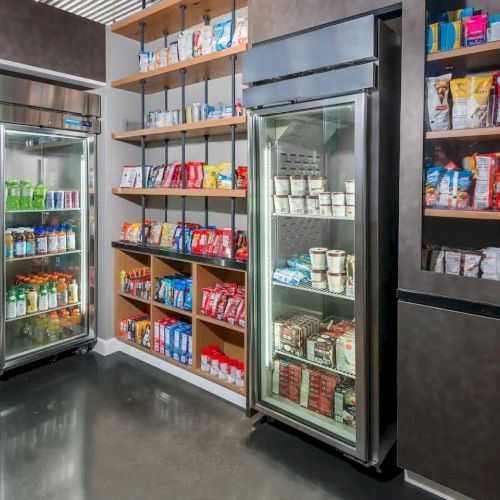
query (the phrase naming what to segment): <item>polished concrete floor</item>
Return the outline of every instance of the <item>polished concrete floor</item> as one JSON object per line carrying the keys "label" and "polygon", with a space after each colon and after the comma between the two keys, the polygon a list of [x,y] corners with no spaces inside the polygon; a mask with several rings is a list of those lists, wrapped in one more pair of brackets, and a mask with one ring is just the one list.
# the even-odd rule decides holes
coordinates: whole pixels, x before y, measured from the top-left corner
{"label": "polished concrete floor", "polygon": [[60,500],[105,499],[119,500],[188,499],[379,499],[420,500],[436,498],[404,483],[402,474],[377,478],[311,441],[271,423],[262,423],[254,427],[239,409],[205,392],[122,354],[115,354],[106,358],[93,353],[82,357],[74,356],[15,376],[0,384],[0,500],[22,500],[41,499]]}

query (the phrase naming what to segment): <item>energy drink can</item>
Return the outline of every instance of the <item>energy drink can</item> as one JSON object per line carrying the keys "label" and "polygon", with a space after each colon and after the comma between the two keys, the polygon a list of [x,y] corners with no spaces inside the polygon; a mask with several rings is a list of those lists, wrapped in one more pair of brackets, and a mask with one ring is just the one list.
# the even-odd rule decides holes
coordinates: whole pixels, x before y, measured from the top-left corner
{"label": "energy drink can", "polygon": [[77,191],[71,191],[72,204],[72,208],[76,208],[74,209],[80,208],[80,195],[79,191],[75,190]]}
{"label": "energy drink can", "polygon": [[55,191],[54,194],[54,208],[57,209],[63,209],[64,207],[64,191]]}
{"label": "energy drink can", "polygon": [[64,208],[73,208],[72,193],[71,191],[65,191],[64,194]]}
{"label": "energy drink can", "polygon": [[55,192],[53,191],[47,191],[46,193],[45,206],[46,209],[51,210],[55,209]]}

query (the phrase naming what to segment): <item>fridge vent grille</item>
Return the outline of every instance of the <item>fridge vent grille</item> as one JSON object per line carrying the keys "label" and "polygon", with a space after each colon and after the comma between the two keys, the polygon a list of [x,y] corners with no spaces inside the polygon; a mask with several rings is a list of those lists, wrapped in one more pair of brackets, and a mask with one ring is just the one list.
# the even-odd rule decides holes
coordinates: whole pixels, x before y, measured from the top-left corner
{"label": "fridge vent grille", "polygon": [[279,175],[320,175],[321,171],[320,162],[320,157],[314,152],[311,154],[284,152],[279,152],[278,159],[278,167]]}
{"label": "fridge vent grille", "polygon": [[321,220],[307,219],[288,219],[284,218],[279,221],[279,229],[277,232],[279,252],[278,255],[283,255],[290,256],[295,254],[308,252],[311,247],[318,246],[323,246],[324,236],[324,227]]}

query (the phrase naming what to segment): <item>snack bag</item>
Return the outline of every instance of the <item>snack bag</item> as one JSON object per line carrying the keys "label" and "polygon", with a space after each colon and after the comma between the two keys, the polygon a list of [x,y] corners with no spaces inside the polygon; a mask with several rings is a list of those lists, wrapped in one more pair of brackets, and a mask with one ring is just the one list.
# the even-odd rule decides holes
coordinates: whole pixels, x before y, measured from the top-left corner
{"label": "snack bag", "polygon": [[450,126],[449,111],[448,96],[450,87],[451,73],[437,77],[426,78],[426,118],[427,128],[432,131],[449,130]]}
{"label": "snack bag", "polygon": [[135,180],[137,171],[137,167],[135,166],[125,165],[123,168],[122,178],[120,184],[120,188],[132,188],[135,184]]}
{"label": "snack bag", "polygon": [[434,53],[438,51],[439,47],[439,23],[434,23],[427,26],[426,35],[426,53]]}
{"label": "snack bag", "polygon": [[218,51],[226,49],[231,47],[231,39],[233,30],[232,23],[230,19],[214,25],[215,50]]}
{"label": "snack bag", "polygon": [[449,250],[445,250],[444,252],[445,274],[461,275],[461,265],[462,255],[460,251]]}
{"label": "snack bag", "polygon": [[472,195],[473,173],[466,171],[462,171],[460,172],[454,172],[457,174],[456,187],[456,191],[454,197],[454,202],[453,207],[459,209],[467,209],[471,207],[472,201]]}
{"label": "snack bag", "polygon": [[471,80],[471,85],[472,95],[469,101],[468,116],[468,128],[479,128],[486,127],[488,123],[489,98],[493,81],[493,75],[486,76],[474,76]]}
{"label": "snack bag", "polygon": [[470,16],[463,18],[463,37],[465,46],[471,46],[481,44],[486,42],[487,24],[488,18],[488,14],[480,14],[478,15]]}
{"label": "snack bag", "polygon": [[169,64],[177,64],[179,61],[179,51],[178,42],[176,41],[171,43],[169,49]]}
{"label": "snack bag", "polygon": [[474,191],[473,210],[484,210],[492,208],[493,200],[493,185],[496,173],[497,157],[495,154],[475,154],[474,156],[476,168],[478,172]]}
{"label": "snack bag", "polygon": [[215,165],[203,165],[203,189],[217,189],[218,183],[218,167]]}
{"label": "snack bag", "polygon": [[160,245],[161,239],[162,227],[162,223],[158,222],[153,222],[151,225],[148,237],[148,241],[147,239],[149,245]]}
{"label": "snack bag", "polygon": [[424,205],[427,207],[433,207],[438,205],[440,198],[440,186],[441,178],[444,172],[443,167],[431,167],[426,170],[425,175],[425,184]]}
{"label": "snack bag", "polygon": [[471,78],[459,78],[451,80],[450,84],[453,104],[452,111],[452,129],[464,129],[468,128],[469,120],[469,102],[471,98]]}
{"label": "snack bag", "polygon": [[248,167],[244,166],[238,166],[236,170],[237,175],[236,186],[239,189],[247,189],[248,187]]}
{"label": "snack bag", "polygon": [[473,173],[474,178],[477,178],[477,170],[475,164],[475,160],[473,156],[463,157],[462,166],[463,170],[469,171]]}
{"label": "snack bag", "polygon": [[493,75],[494,90],[495,94],[494,105],[492,112],[492,126],[500,126],[500,72],[498,72]]}
{"label": "snack bag", "polygon": [[481,278],[485,279],[496,280],[500,280],[500,249],[493,247],[489,247],[484,249],[483,248],[483,252],[482,259],[480,265],[480,269],[482,274]]}
{"label": "snack bag", "polygon": [[233,178],[232,163],[222,163],[218,165],[218,189],[232,189],[232,176]]}
{"label": "snack bag", "polygon": [[431,257],[430,270],[431,272],[440,273],[444,273],[444,250],[439,248],[435,248],[432,250]]}
{"label": "snack bag", "polygon": [[464,252],[462,258],[463,256],[463,276],[469,277],[473,277],[478,278],[479,276],[480,265],[482,257],[482,254],[479,252]]}
{"label": "snack bag", "polygon": [[247,44],[248,42],[248,18],[249,17],[246,16],[236,19],[236,24],[233,38],[232,43],[233,47],[234,45]]}
{"label": "snack bag", "polygon": [[124,242],[129,241],[128,238],[129,238],[131,225],[130,223],[125,221],[122,226],[122,229],[120,235],[120,241]]}
{"label": "snack bag", "polygon": [[193,58],[194,34],[193,30],[189,29],[182,32],[179,36],[178,40],[179,60],[181,61],[185,61]]}
{"label": "snack bag", "polygon": [[202,55],[202,46],[201,31],[202,30],[198,29],[194,31],[194,41],[193,43],[194,47],[193,51],[194,57],[197,57]]}
{"label": "snack bag", "polygon": [[200,31],[201,47],[202,55],[207,55],[215,51],[214,31],[212,25],[206,25],[201,28]]}
{"label": "snack bag", "polygon": [[186,187],[189,189],[198,189],[202,187],[203,179],[203,162],[188,162],[186,165],[186,172],[187,182]]}
{"label": "snack bag", "polygon": [[148,181],[148,188],[157,188],[161,187],[165,169],[165,165],[158,165],[160,166],[156,166],[152,167]]}

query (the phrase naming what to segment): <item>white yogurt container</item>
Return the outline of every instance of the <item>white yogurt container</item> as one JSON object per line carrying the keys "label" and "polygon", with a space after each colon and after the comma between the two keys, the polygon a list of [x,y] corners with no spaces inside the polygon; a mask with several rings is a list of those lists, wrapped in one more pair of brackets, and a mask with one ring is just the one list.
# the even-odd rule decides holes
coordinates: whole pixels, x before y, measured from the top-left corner
{"label": "white yogurt container", "polygon": [[288,176],[275,176],[274,178],[275,194],[278,195],[289,195],[290,193],[290,180]]}
{"label": "white yogurt container", "polygon": [[319,247],[316,247],[309,249],[309,252],[311,260],[311,270],[322,270],[326,271],[327,267],[327,263],[326,254],[328,250],[327,248]]}
{"label": "white yogurt container", "polygon": [[306,196],[306,213],[310,215],[319,215],[319,197],[315,195],[308,195],[310,196]]}
{"label": "white yogurt container", "polygon": [[327,289],[328,285],[327,278],[327,274],[325,270],[311,270],[311,282],[312,288],[317,289]]}
{"label": "white yogurt container", "polygon": [[354,218],[355,216],[355,206],[353,205],[347,205],[346,208],[346,216],[350,218]]}
{"label": "white yogurt container", "polygon": [[290,212],[288,195],[275,195],[273,196],[274,202],[275,213],[280,214],[286,214]]}
{"label": "white yogurt container", "polygon": [[290,176],[290,191],[292,195],[297,196],[305,196],[307,189],[307,181],[305,176]]}
{"label": "white yogurt container", "polygon": [[320,216],[328,217],[332,216],[332,206],[331,204],[325,205],[321,205],[320,203]]}
{"label": "white yogurt container", "polygon": [[355,194],[353,193],[347,193],[345,197],[345,204],[348,205],[355,205]]}
{"label": "white yogurt container", "polygon": [[289,202],[290,214],[299,215],[303,215],[305,212],[305,198],[302,196],[288,195]]}
{"label": "white yogurt container", "polygon": [[328,271],[328,288],[330,292],[338,294],[345,292],[346,273],[335,273]]}
{"label": "white yogurt container", "polygon": [[333,217],[345,217],[346,215],[346,206],[344,205],[334,205],[332,208],[332,213]]}
{"label": "white yogurt container", "polygon": [[353,180],[347,180],[345,183],[346,188],[345,192],[348,194],[354,194],[355,192],[355,181]]}
{"label": "white yogurt container", "polygon": [[320,176],[307,176],[309,194],[313,195],[314,194],[318,194],[325,191],[326,181],[324,177]]}
{"label": "white yogurt container", "polygon": [[319,200],[319,204],[322,205],[330,205],[331,203],[331,193],[329,192],[322,192],[318,194]]}
{"label": "white yogurt container", "polygon": [[336,273],[345,273],[345,268],[346,252],[343,250],[327,250],[327,263],[329,272]]}
{"label": "white yogurt container", "polygon": [[332,192],[331,195],[331,199],[332,205],[345,205],[345,193],[343,192]]}

